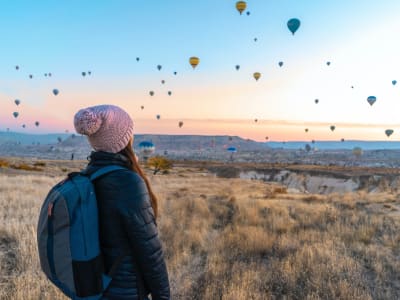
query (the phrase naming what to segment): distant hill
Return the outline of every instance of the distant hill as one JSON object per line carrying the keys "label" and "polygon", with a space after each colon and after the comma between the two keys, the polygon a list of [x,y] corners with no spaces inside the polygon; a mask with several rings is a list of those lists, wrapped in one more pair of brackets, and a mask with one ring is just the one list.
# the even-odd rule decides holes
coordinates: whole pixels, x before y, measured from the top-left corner
{"label": "distant hill", "polygon": [[[157,152],[173,150],[171,151],[201,151],[206,150],[210,151],[217,150],[224,150],[228,147],[233,146],[242,151],[253,151],[262,150],[269,147],[264,143],[245,139],[235,136],[211,136],[189,135],[153,135],[151,134],[147,135],[137,134],[134,138],[134,148],[139,149],[140,142],[145,141],[151,141],[155,146]],[[60,144],[63,146],[74,147],[82,147],[88,145],[87,138],[83,136],[70,136]]]}
{"label": "distant hill", "polygon": [[[313,148],[321,150],[350,150],[356,147],[360,147],[364,150],[400,150],[400,141],[369,141],[347,140],[343,142],[337,141],[315,141],[315,144],[308,141],[302,141],[280,142],[273,141],[267,142],[259,142],[242,138],[237,136],[215,136],[193,135],[171,135],[149,134],[135,134],[134,146],[138,146],[141,141],[152,141],[156,146],[156,150],[202,150],[225,149],[226,147],[233,146],[242,151],[255,151],[269,148],[294,150],[303,149],[307,143]],[[46,134],[28,134],[16,132],[0,132],[0,145],[8,144],[31,145],[55,145],[59,144],[70,147],[88,146],[86,137],[78,135],[62,133]],[[61,138],[61,143],[58,142]]]}
{"label": "distant hill", "polygon": [[343,142],[339,141],[315,141],[313,144],[309,141],[303,141],[281,142],[268,142],[268,146],[272,148],[293,149],[304,149],[305,145],[308,144],[313,148],[316,148],[320,150],[350,150],[356,147],[360,147],[364,150],[400,150],[400,141],[373,141],[351,140],[347,140]]}
{"label": "distant hill", "polygon": [[72,135],[64,133],[56,134],[58,133],[50,134],[28,134],[16,132],[0,132],[0,145],[5,144],[18,144],[22,145],[43,144],[58,144],[58,138],[61,138],[63,140]]}

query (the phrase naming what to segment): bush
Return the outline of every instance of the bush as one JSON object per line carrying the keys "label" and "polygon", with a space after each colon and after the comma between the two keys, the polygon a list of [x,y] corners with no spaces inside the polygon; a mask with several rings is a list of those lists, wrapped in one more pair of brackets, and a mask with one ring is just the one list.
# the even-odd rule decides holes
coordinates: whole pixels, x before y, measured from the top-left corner
{"label": "bush", "polygon": [[160,156],[153,156],[155,157],[150,157],[147,161],[147,165],[150,169],[154,170],[153,171],[154,176],[156,174],[160,171],[163,171],[164,174],[168,174],[168,170],[172,168],[172,162],[164,157]]}
{"label": "bush", "polygon": [[11,165],[11,168],[19,170],[32,171],[43,171],[43,169],[41,168],[39,168],[35,166],[31,166],[24,163],[22,163],[18,165]]}
{"label": "bush", "polygon": [[1,159],[0,160],[0,168],[8,168],[9,166],[9,162],[5,160]]}
{"label": "bush", "polygon": [[47,165],[45,164],[47,163],[43,162],[37,161],[39,162],[35,162],[34,165],[34,166],[39,167],[44,167]]}

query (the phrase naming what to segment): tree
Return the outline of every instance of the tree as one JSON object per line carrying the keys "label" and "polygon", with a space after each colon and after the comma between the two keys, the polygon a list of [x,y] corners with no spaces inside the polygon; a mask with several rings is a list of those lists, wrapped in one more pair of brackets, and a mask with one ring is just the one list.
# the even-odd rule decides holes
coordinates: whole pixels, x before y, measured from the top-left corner
{"label": "tree", "polygon": [[147,161],[147,166],[153,170],[153,174],[155,175],[160,171],[166,172],[170,169],[172,168],[172,164],[171,161],[170,161],[164,157],[160,156],[152,156],[154,157],[150,157]]}

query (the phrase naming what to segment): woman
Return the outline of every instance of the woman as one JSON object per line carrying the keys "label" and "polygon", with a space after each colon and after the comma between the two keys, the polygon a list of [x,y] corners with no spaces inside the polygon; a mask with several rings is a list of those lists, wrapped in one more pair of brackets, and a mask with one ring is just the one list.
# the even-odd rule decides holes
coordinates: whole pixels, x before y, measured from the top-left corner
{"label": "woman", "polygon": [[152,300],[165,299],[170,299],[169,281],[161,244],[158,235],[156,222],[157,212],[157,199],[146,177],[140,167],[132,148],[133,134],[133,122],[129,115],[119,107],[111,105],[101,105],[83,109],[76,113],[74,120],[75,129],[79,133],[87,136],[90,144],[95,150],[90,156],[87,172],[90,174],[102,167],[110,165],[116,165],[124,167],[125,169],[115,171],[96,179],[94,183],[99,212],[100,241],[106,270],[110,270],[117,258],[123,257],[121,261],[117,266],[112,280],[103,297],[104,300],[121,299],[147,299],[148,294],[151,294]]}

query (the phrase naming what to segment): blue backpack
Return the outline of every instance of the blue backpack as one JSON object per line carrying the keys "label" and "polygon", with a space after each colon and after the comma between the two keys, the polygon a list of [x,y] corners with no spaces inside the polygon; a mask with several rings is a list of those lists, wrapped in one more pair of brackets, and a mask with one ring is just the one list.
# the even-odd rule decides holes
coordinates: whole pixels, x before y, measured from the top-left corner
{"label": "blue backpack", "polygon": [[67,178],[56,185],[51,189],[42,206],[40,213],[37,230],[37,239],[41,268],[49,279],[66,295],[72,299],[80,299],[93,300],[100,299],[111,281],[112,277],[125,256],[124,252],[118,257],[106,274],[100,248],[97,201],[92,181],[108,173],[126,168],[114,165],[101,168],[91,175],[81,172],[70,173]]}

